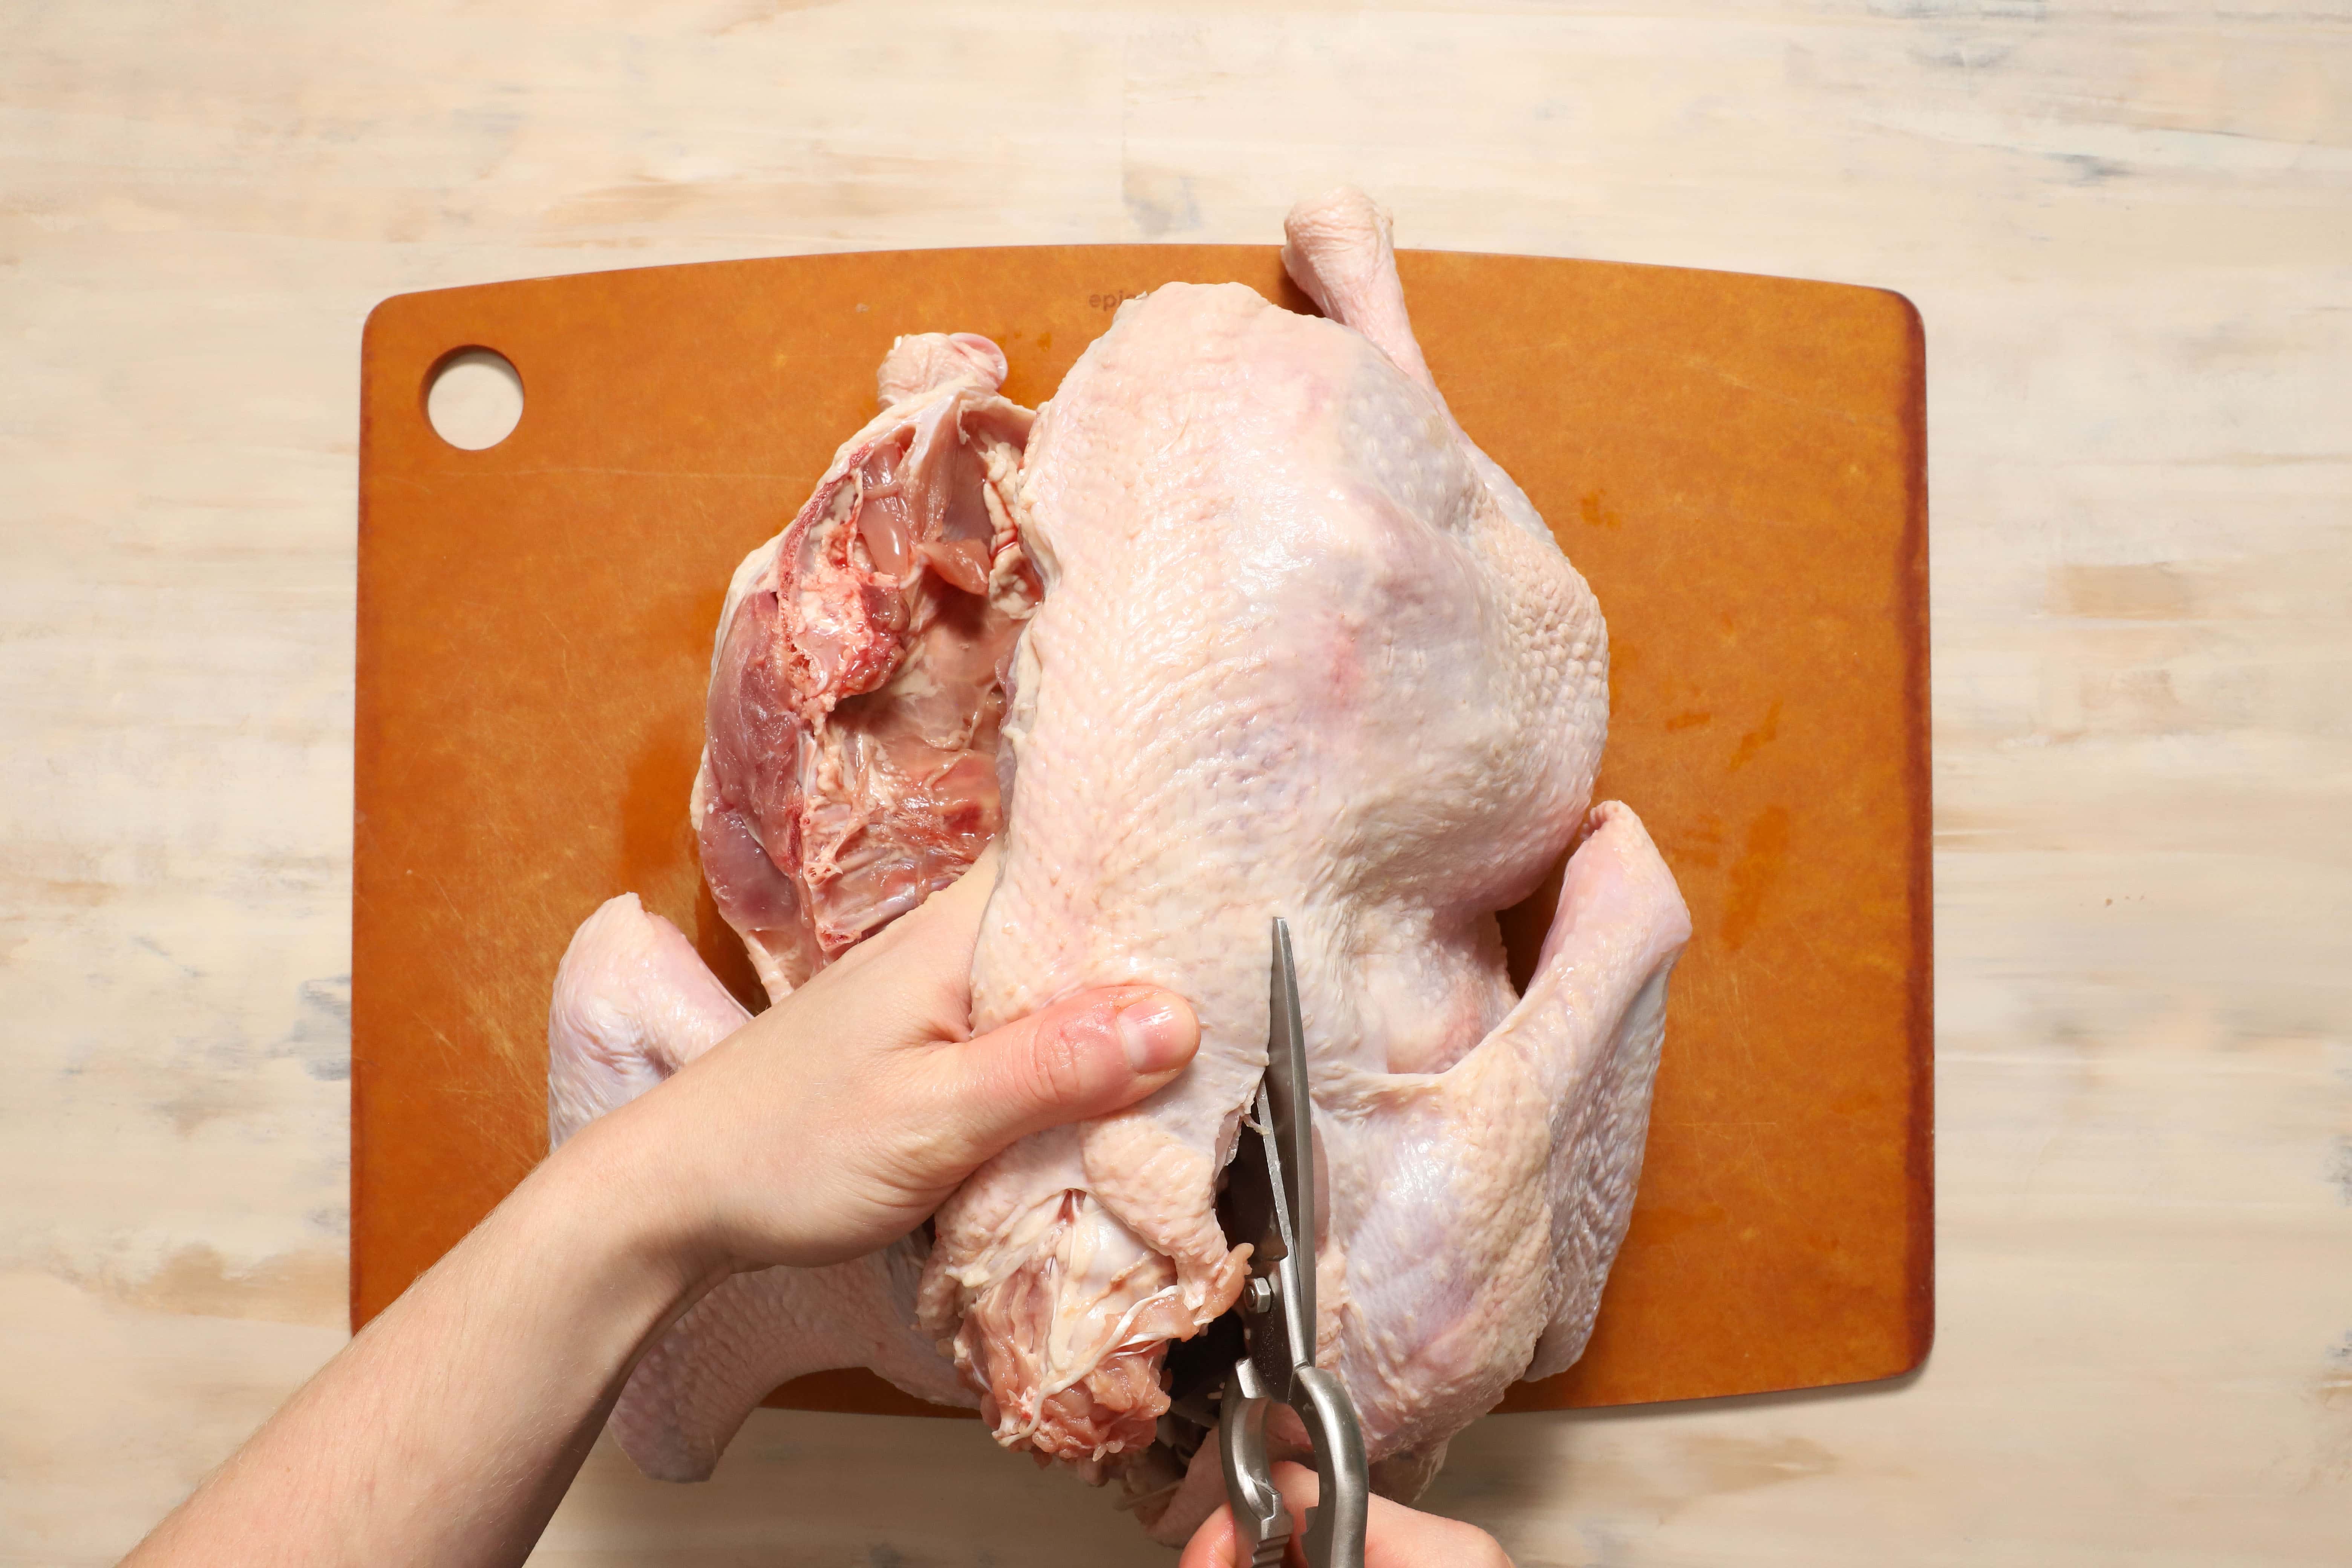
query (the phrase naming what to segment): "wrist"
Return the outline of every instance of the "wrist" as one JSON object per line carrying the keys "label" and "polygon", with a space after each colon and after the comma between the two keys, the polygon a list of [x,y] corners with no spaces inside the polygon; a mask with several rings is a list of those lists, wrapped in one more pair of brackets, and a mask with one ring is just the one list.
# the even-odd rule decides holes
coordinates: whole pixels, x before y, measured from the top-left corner
{"label": "wrist", "polygon": [[672,1190],[659,1142],[646,1136],[631,1107],[598,1119],[565,1142],[530,1177],[529,1201],[547,1215],[542,1232],[577,1237],[582,1245],[582,1264],[590,1280],[657,1310],[665,1326],[731,1271],[731,1262]]}

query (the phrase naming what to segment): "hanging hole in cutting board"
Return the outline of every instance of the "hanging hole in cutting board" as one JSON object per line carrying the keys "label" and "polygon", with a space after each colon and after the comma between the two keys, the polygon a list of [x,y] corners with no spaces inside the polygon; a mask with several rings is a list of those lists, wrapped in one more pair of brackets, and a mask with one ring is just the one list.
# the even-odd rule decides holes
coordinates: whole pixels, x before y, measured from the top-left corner
{"label": "hanging hole in cutting board", "polygon": [[468,346],[444,355],[428,374],[425,387],[425,412],[435,432],[451,446],[467,450],[481,450],[499,445],[517,426],[523,411],[524,389],[517,369],[504,355],[485,347]]}

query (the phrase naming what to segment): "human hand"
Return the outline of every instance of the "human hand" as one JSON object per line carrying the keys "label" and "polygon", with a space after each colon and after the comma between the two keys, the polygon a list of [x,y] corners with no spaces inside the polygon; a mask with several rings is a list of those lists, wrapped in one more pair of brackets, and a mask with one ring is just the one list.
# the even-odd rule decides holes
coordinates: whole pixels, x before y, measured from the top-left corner
{"label": "human hand", "polygon": [[[1491,1535],[1469,1524],[1424,1513],[1374,1495],[1369,1500],[1364,1568],[1511,1568],[1510,1561]],[[1237,1568],[1233,1519],[1229,1508],[1222,1508],[1203,1524],[1186,1547],[1177,1568]],[[1273,1477],[1293,1518],[1294,1542],[1304,1529],[1304,1513],[1319,1497],[1319,1481],[1314,1472],[1296,1463],[1276,1465]]]}
{"label": "human hand", "polygon": [[992,851],[959,881],[864,942],[654,1090],[584,1129],[558,1154],[597,1161],[646,1203],[660,1245],[698,1276],[784,1264],[819,1266],[871,1252],[915,1228],[979,1164],[1031,1131],[1118,1110],[1171,1081],[1198,1048],[1198,1021],[1184,1000],[1148,985],[1125,985],[1084,992],[980,1037],[968,1038],[970,962],[996,866]]}

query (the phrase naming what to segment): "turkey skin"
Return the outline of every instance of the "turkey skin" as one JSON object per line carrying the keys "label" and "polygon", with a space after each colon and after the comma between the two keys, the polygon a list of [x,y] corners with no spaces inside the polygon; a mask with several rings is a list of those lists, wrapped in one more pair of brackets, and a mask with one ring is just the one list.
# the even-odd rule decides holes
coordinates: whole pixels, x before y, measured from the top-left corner
{"label": "turkey skin", "polygon": [[[1436,1469],[1447,1440],[1520,1378],[1552,1374],[1580,1355],[1633,1205],[1672,968],[1690,930],[1674,879],[1631,808],[1590,798],[1608,723],[1607,629],[1596,601],[1522,492],[1455,425],[1413,342],[1383,212],[1350,190],[1293,209],[1283,259],[1324,315],[1288,312],[1240,285],[1168,285],[1126,304],[1034,419],[995,395],[1003,363],[984,339],[905,340],[884,372],[886,413],[851,442],[789,531],[739,571],[714,664],[710,756],[695,798],[709,873],[769,890],[739,928],[773,994],[963,868],[992,836],[1002,850],[971,974],[976,1032],[1092,985],[1147,982],[1190,997],[1202,1024],[1200,1054],[1177,1081],[1120,1114],[1032,1136],[972,1174],[920,1236],[850,1265],[740,1276],[695,1308],[637,1371],[614,1419],[623,1444],[654,1475],[699,1477],[770,1387],[821,1366],[867,1365],[923,1397],[977,1405],[999,1441],[1123,1483],[1147,1529],[1179,1541],[1222,1499],[1213,1434],[1171,1407],[1166,1354],[1230,1310],[1247,1269],[1217,1218],[1219,1179],[1266,1059],[1266,931],[1279,914],[1293,931],[1317,1122],[1318,1359],[1346,1379],[1383,1489],[1409,1495]],[[742,1021],[679,936],[625,897],[597,911],[566,953],[550,1026],[554,1136],[647,1086]],[[780,631],[795,603],[851,605],[877,576],[898,584],[922,626],[818,670]],[[929,725],[912,757],[937,776],[856,795],[805,761],[834,732],[896,737]],[[1556,918],[1523,995],[1507,976],[1495,911],[1520,901],[1571,847]],[[902,494],[928,417],[930,484],[964,486],[987,530],[946,490],[925,523],[868,531],[862,509]],[[850,849],[819,865],[804,849],[819,819]],[[826,525],[834,555],[804,547]]]}

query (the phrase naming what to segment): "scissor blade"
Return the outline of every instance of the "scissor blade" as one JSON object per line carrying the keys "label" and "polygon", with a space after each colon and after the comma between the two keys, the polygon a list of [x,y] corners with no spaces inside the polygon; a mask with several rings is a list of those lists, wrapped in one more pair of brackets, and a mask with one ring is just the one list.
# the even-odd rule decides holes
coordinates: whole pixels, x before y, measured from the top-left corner
{"label": "scissor blade", "polygon": [[1289,1216],[1289,1242],[1300,1262],[1293,1289],[1291,1321],[1304,1330],[1304,1344],[1293,1348],[1297,1365],[1313,1364],[1315,1312],[1314,1285],[1318,1240],[1315,1228],[1315,1182],[1311,1131],[1311,1107],[1300,1001],[1287,921],[1276,916],[1273,922],[1267,1069],[1265,1083],[1283,1189],[1279,1196]]}

